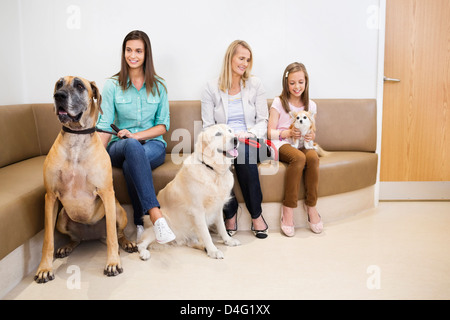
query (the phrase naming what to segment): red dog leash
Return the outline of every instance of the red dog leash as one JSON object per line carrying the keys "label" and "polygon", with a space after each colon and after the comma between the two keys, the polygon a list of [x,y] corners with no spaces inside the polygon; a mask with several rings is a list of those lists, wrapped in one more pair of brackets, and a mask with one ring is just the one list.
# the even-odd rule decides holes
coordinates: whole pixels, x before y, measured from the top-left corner
{"label": "red dog leash", "polygon": [[[257,149],[261,148],[261,143],[258,142],[258,141],[247,138],[239,138],[239,141],[248,145],[252,147],[259,148]],[[265,139],[264,138],[264,142],[274,151],[274,160],[278,160],[278,152],[276,148],[273,144],[271,140]]]}
{"label": "red dog leash", "polygon": [[278,161],[278,151],[274,144],[273,144],[271,140],[267,139],[265,141],[268,146],[271,147],[274,152],[274,160],[277,161]]}
{"label": "red dog leash", "polygon": [[258,141],[252,140],[251,140],[248,138],[239,138],[239,141],[246,144],[259,149],[261,146],[261,145]]}

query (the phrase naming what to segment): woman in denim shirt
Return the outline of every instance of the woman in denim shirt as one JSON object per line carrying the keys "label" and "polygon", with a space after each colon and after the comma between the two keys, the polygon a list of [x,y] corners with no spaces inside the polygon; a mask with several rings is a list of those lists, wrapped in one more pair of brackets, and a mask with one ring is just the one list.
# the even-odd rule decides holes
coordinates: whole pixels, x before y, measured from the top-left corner
{"label": "woman in denim shirt", "polygon": [[164,243],[174,240],[175,236],[162,216],[153,185],[152,170],[164,163],[166,151],[166,143],[161,136],[168,131],[170,123],[167,92],[164,80],[156,74],[154,68],[150,41],[147,35],[141,31],[132,31],[125,38],[122,46],[121,69],[116,75],[106,81],[102,94],[102,109],[104,113],[100,115],[97,125],[99,129],[111,131],[110,126],[113,122],[121,130],[112,139],[108,133],[100,133],[101,138],[111,158],[112,165],[123,169],[128,191],[131,199],[134,212],[134,222],[137,227],[137,240],[139,240],[143,230],[143,215],[148,213],[153,224],[158,243]]}

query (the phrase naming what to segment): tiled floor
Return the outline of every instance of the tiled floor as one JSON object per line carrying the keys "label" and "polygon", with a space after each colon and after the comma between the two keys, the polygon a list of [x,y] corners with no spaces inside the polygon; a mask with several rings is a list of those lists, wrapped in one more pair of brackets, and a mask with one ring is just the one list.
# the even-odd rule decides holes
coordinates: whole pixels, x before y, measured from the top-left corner
{"label": "tiled floor", "polygon": [[86,242],[79,246],[71,256],[55,261],[56,279],[46,284],[38,284],[33,281],[34,271],[3,298],[8,299],[216,299],[429,299],[450,299],[450,202],[380,202],[378,207],[349,218],[327,224],[323,233],[317,236],[307,229],[297,229],[295,237],[289,239],[273,229],[266,240],[258,240],[248,231],[241,231],[235,235],[243,244],[238,247],[227,247],[219,243],[218,247],[225,253],[225,260],[215,260],[208,258],[204,252],[186,247],[172,247],[153,252],[149,261],[141,261],[137,253],[129,254],[121,251],[124,273],[116,277],[109,278],[103,275],[103,268],[106,261],[106,246],[99,242]]}

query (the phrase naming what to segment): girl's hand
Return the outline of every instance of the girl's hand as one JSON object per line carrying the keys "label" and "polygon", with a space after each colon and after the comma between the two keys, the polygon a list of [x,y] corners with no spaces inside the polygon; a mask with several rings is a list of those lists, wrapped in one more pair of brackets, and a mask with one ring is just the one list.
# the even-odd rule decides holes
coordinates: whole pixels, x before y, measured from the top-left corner
{"label": "girl's hand", "polygon": [[290,137],[298,139],[301,137],[301,131],[296,128],[291,128],[293,129],[288,130],[289,132],[289,136],[287,137]]}
{"label": "girl's hand", "polygon": [[307,142],[312,141],[315,139],[315,133],[313,132],[310,133],[304,136],[304,140]]}

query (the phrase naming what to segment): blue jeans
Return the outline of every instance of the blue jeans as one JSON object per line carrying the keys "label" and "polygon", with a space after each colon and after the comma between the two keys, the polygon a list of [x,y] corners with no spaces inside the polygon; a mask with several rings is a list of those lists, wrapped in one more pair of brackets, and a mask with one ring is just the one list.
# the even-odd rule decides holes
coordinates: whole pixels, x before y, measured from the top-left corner
{"label": "blue jeans", "polygon": [[[259,217],[262,212],[262,208],[261,204],[263,199],[260,183],[257,163],[260,161],[260,157],[256,150],[241,142],[238,149],[239,153],[238,157],[234,162],[234,167],[237,179],[243,195],[246,206],[252,218],[255,219]],[[232,218],[237,213],[238,207],[238,202],[232,190],[232,199],[224,206],[223,211],[225,218],[228,219]]]}
{"label": "blue jeans", "polygon": [[143,225],[143,216],[151,209],[155,207],[160,207],[159,203],[157,200],[153,183],[152,170],[163,164],[165,160],[166,150],[164,143],[160,141],[150,140],[142,145],[138,140],[129,138],[116,141],[108,145],[107,150],[111,158],[112,166],[122,168],[126,180],[127,188],[132,204],[134,212],[134,221],[135,225]]}

